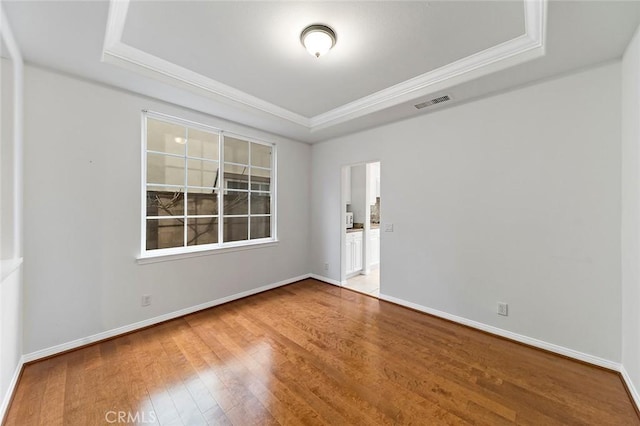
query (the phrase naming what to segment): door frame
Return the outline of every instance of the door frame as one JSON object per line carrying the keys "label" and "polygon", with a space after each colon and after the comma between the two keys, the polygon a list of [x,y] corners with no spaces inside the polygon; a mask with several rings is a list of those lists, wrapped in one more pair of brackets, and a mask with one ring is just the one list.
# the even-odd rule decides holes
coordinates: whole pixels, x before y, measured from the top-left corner
{"label": "door frame", "polygon": [[[375,160],[362,161],[353,163],[343,164],[340,169],[341,174],[340,183],[340,221],[341,225],[340,240],[340,285],[345,286],[347,282],[346,271],[346,225],[346,196],[345,189],[347,177],[347,171],[350,167],[365,165],[365,220],[363,228],[363,258],[363,269],[361,273],[365,275],[370,273],[370,259],[371,255],[368,242],[370,234],[370,217],[371,211],[366,204],[366,200],[370,191],[369,168],[366,166],[370,164],[379,163],[381,170],[382,164],[381,160],[373,159]],[[382,182],[379,189],[382,195]],[[380,239],[380,246],[382,242],[382,233]],[[379,267],[381,267],[382,261],[380,261]]]}

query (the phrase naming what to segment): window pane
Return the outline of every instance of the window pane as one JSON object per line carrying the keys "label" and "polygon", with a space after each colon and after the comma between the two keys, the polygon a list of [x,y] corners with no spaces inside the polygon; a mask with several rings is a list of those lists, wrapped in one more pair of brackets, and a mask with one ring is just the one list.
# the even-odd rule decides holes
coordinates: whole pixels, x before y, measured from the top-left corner
{"label": "window pane", "polygon": [[271,171],[262,169],[252,168],[251,171],[251,190],[257,190],[270,191],[270,186],[271,179],[270,177]]}
{"label": "window pane", "polygon": [[219,160],[218,150],[219,139],[219,135],[217,134],[189,128],[188,132],[187,155],[191,157],[196,157],[214,160]]}
{"label": "window pane", "polygon": [[248,166],[239,166],[227,164],[225,162],[224,179],[224,187],[231,189],[248,189]]}
{"label": "window pane", "polygon": [[271,153],[272,147],[267,145],[251,143],[251,165],[260,167],[271,168]]}
{"label": "window pane", "polygon": [[147,219],[146,244],[146,249],[149,250],[176,247],[182,247],[184,244],[184,234],[183,219]]}
{"label": "window pane", "polygon": [[[188,188],[187,205],[187,215],[218,215],[218,205],[217,194],[214,193],[192,192],[192,188]],[[200,190],[194,189],[193,191],[198,191]]]}
{"label": "window pane", "polygon": [[241,192],[237,191],[227,190],[224,195],[224,215],[244,215],[248,214],[248,192]]}
{"label": "window pane", "polygon": [[230,137],[224,137],[224,161],[242,164],[249,164],[249,143],[246,141]]}
{"label": "window pane", "polygon": [[223,222],[224,242],[248,240],[248,217],[232,218],[225,217]]}
{"label": "window pane", "polygon": [[212,188],[217,184],[218,176],[218,162],[211,161],[195,160],[190,159],[187,160],[188,168],[188,185],[191,186],[208,187]]}
{"label": "window pane", "polygon": [[173,157],[159,154],[147,153],[147,183],[154,184],[184,185],[185,176],[184,173],[185,162],[183,158]]}
{"label": "window pane", "polygon": [[[247,241],[271,237],[272,216],[271,204],[275,202],[275,189],[272,185],[272,169],[276,154],[274,145],[250,142],[241,136],[227,136],[220,131],[210,130],[205,126],[196,129],[184,124],[173,124],[160,117],[155,119],[151,112],[146,118],[146,167],[145,186],[146,208],[143,219],[146,223],[146,250],[187,247],[228,242]],[[193,251],[187,249],[175,251]]]}
{"label": "window pane", "polygon": [[270,214],[270,207],[271,199],[270,194],[266,193],[259,193],[251,192],[251,214]]}
{"label": "window pane", "polygon": [[147,118],[147,150],[156,151],[181,155],[185,155],[185,144],[186,130],[184,126],[168,123],[150,118]]}
{"label": "window pane", "polygon": [[251,239],[269,238],[271,235],[270,217],[251,217]]}
{"label": "window pane", "polygon": [[199,219],[187,218],[187,246],[195,245],[212,244],[218,242],[218,218],[197,218]]}
{"label": "window pane", "polygon": [[179,216],[184,214],[184,192],[183,188],[173,188],[150,186],[147,189],[147,209],[146,216]]}

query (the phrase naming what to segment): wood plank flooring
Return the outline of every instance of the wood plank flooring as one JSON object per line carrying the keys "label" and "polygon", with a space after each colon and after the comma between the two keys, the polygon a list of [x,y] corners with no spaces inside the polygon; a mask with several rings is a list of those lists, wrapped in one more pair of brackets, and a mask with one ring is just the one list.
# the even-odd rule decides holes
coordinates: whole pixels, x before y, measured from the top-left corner
{"label": "wood plank flooring", "polygon": [[365,425],[392,424],[516,424],[549,425],[557,424],[640,425],[640,421],[617,373],[576,362],[337,287],[309,279],[191,315],[26,366],[6,418],[7,425],[61,425],[136,424],[185,425],[358,424]]}

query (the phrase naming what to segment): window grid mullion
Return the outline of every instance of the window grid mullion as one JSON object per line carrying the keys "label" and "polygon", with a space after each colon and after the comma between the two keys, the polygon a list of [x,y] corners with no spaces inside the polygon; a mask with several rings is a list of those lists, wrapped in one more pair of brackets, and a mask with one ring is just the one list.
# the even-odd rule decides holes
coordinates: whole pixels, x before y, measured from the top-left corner
{"label": "window grid mullion", "polygon": [[184,211],[183,213],[184,217],[183,240],[183,247],[187,247],[188,237],[188,215],[187,217],[188,199],[189,195],[188,190],[188,166],[187,151],[187,147],[189,143],[189,129],[185,125],[185,138],[186,142],[184,145],[184,182],[185,186],[184,199]]}
{"label": "window grid mullion", "polygon": [[[145,252],[147,248],[147,242],[148,238],[147,231],[147,221],[146,217],[148,212],[147,207],[147,185],[143,185],[141,189],[142,194],[141,201],[141,215],[145,219],[140,221],[141,227],[141,233],[142,237],[140,243],[141,254]],[[141,169],[141,182],[147,183],[148,154],[147,149],[148,143],[147,116],[144,112],[142,118],[142,132],[143,140],[141,156],[142,160]]]}
{"label": "window grid mullion", "polygon": [[251,190],[252,168],[252,151],[251,142],[247,141],[248,153],[248,183],[247,190],[248,188],[247,198],[248,206],[247,204],[248,209],[247,214],[248,214],[247,223],[247,240],[251,240]]}
{"label": "window grid mullion", "polygon": [[226,237],[224,234],[224,198],[223,194],[224,182],[224,166],[225,162],[224,153],[224,140],[225,136],[224,132],[220,132],[219,136],[219,140],[218,155],[220,160],[219,165],[219,173],[220,175],[218,183],[218,212],[219,216],[218,225],[218,240],[220,244],[224,243],[226,241]]}
{"label": "window grid mullion", "polygon": [[174,188],[180,188],[184,187],[182,185],[168,184],[149,183],[148,184],[147,182],[146,187],[153,186],[161,187]]}
{"label": "window grid mullion", "polygon": [[[270,207],[269,211],[270,215],[272,214],[276,214],[276,206],[275,201],[277,188],[276,187],[276,178],[275,174],[276,166],[276,147],[272,145],[271,147],[270,166],[270,176],[269,185]],[[276,235],[277,231],[276,223],[271,216],[270,221],[270,235],[272,238]]]}
{"label": "window grid mullion", "polygon": [[[194,224],[199,218],[217,220],[218,237],[217,243],[204,245],[224,247],[229,243],[236,243],[235,239],[228,242],[224,224],[225,214],[224,196],[225,190],[225,166],[239,166],[246,167],[247,173],[247,189],[233,189],[239,196],[242,192],[247,194],[247,213],[243,215],[228,215],[227,218],[246,218],[247,233],[245,237],[248,244],[252,239],[251,218],[268,218],[271,230],[270,237],[274,238],[275,223],[273,219],[275,212],[274,206],[276,193],[274,176],[275,168],[275,145],[262,142],[257,142],[271,147],[271,159],[269,167],[253,166],[253,147],[251,139],[240,136],[239,140],[247,144],[248,165],[225,161],[225,144],[226,132],[220,131],[212,132],[210,128],[202,129],[198,126],[193,127],[218,136],[217,160],[189,155],[190,129],[191,123],[186,123],[177,118],[173,119],[161,115],[160,121],[178,125],[183,133],[186,142],[184,146],[182,155],[148,149],[148,116],[155,118],[154,113],[144,110],[143,115],[143,151],[144,155],[143,174],[143,195],[142,204],[143,212],[142,251],[146,252],[148,242],[146,232],[146,221],[165,219],[183,220],[183,248],[188,248],[189,236],[189,227],[193,219]],[[149,154],[162,156],[166,158],[181,158],[184,166],[184,185],[153,183],[147,182],[147,170],[149,162]],[[173,216],[147,216],[146,212],[147,204],[147,193],[154,185],[160,191],[168,191],[172,192],[183,191],[183,213]],[[189,168],[189,160],[199,160],[205,163],[217,163],[219,181],[213,187],[189,186],[190,173]],[[217,203],[217,215],[206,214],[200,215],[198,209],[188,212],[192,190],[217,190],[215,199]],[[252,213],[252,195],[271,197],[269,203],[271,208],[269,213]],[[269,178],[265,184],[259,182],[254,190],[252,186],[254,171],[264,174],[268,172]],[[182,247],[177,244],[176,248]]]}

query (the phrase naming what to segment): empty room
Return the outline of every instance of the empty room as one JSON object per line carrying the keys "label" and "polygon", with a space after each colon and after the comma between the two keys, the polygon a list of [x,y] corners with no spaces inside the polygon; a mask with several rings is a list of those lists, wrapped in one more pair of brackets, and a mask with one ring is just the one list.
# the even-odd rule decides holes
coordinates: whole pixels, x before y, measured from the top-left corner
{"label": "empty room", "polygon": [[234,425],[531,424],[640,425],[640,1],[571,0],[303,1],[0,0],[0,422],[4,425]]}

